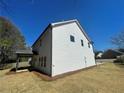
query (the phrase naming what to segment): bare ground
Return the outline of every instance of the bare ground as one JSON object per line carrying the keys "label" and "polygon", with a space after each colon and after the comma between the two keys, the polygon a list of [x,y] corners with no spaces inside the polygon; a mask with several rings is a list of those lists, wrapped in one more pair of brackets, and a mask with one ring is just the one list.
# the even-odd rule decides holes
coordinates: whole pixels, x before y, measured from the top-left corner
{"label": "bare ground", "polygon": [[79,72],[72,75],[67,76],[53,81],[44,81],[41,76],[41,78],[40,78],[32,72],[28,72],[17,74],[9,75],[5,75],[3,74],[9,70],[6,70],[0,71],[0,93],[124,93],[124,65],[116,65],[112,63],[106,63],[104,64],[103,64],[93,68]]}

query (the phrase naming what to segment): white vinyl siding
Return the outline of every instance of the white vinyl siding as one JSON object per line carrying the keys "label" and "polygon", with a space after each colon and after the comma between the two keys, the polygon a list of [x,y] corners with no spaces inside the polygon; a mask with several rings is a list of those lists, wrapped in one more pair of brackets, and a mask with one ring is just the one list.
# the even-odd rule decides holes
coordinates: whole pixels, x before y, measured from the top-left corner
{"label": "white vinyl siding", "polygon": [[42,72],[47,73],[45,74],[51,75],[51,62],[52,58],[51,60],[52,56],[51,53],[52,55],[51,51],[52,53],[51,46],[51,42],[52,44],[51,39],[52,37],[51,36],[52,34],[50,33],[52,33],[50,29],[47,30],[49,31],[46,31],[44,35],[41,37],[40,38],[37,42],[37,44],[36,42],[37,48],[34,46],[33,48],[37,49],[38,53],[38,55],[36,55],[37,61],[35,61],[35,63],[34,67]]}
{"label": "white vinyl siding", "polygon": [[[71,71],[77,70],[87,67],[95,65],[94,53],[93,52],[92,45],[91,48],[87,47],[88,42],[89,42],[86,37],[85,37],[83,33],[76,23],[71,23],[69,24],[68,24],[60,26],[53,28],[52,33],[52,52],[53,50],[52,55],[52,66],[53,64],[52,71],[52,76],[53,76],[64,73]],[[70,35],[74,36],[75,42],[73,43],[70,42],[70,40],[68,40],[68,38]],[[83,40],[83,45],[84,45],[82,48],[81,43],[81,39]]]}

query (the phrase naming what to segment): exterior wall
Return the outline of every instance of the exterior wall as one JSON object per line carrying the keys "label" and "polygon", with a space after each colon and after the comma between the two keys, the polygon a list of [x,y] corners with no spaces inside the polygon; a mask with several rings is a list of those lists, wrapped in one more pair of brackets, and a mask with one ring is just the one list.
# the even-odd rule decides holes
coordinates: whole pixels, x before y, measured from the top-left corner
{"label": "exterior wall", "polygon": [[[54,27],[52,31],[52,76],[53,76],[64,73],[71,71],[77,70],[91,66],[95,65],[95,61],[94,56],[92,45],[91,44],[89,49],[88,45],[88,41],[84,35],[81,31],[81,30],[75,22],[73,23],[72,23],[60,26]],[[70,39],[70,35],[73,35],[75,38],[75,42],[71,42]],[[81,46],[81,39],[83,40],[84,44],[84,46]]]}
{"label": "exterior wall", "polygon": [[[33,62],[32,65],[37,69],[44,73],[49,74],[47,75],[51,75],[51,59],[52,61],[51,57],[52,59],[51,54],[52,50],[51,49],[51,42],[52,44],[51,39],[52,34],[50,33],[52,33],[50,28],[46,30],[49,30],[45,32],[41,38],[40,36],[40,40],[38,40],[36,44],[33,46],[33,50],[37,51],[38,53],[38,55],[34,55],[32,61]],[[40,62],[39,58],[43,57],[46,56],[46,67],[41,66],[41,60]],[[41,42],[41,47],[40,45]]]}

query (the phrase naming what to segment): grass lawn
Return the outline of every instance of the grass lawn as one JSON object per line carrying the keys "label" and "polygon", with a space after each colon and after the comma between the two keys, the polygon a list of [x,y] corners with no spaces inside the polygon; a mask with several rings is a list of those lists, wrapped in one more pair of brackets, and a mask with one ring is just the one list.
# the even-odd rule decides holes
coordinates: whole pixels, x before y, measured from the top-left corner
{"label": "grass lawn", "polygon": [[61,78],[54,81],[45,81],[37,76],[32,72],[27,72],[18,74],[8,75],[4,75],[3,73],[7,72],[5,71],[0,71],[0,93],[124,93],[124,65],[116,65],[112,63],[105,63],[105,64],[86,70]]}
{"label": "grass lawn", "polygon": [[11,69],[8,69],[4,70],[0,70],[0,78],[3,76],[5,76],[5,72],[6,73]]}

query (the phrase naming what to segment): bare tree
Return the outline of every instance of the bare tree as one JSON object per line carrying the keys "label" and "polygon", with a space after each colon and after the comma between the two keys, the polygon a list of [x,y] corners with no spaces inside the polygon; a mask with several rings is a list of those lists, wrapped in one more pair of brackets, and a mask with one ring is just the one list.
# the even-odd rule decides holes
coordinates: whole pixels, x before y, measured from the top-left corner
{"label": "bare tree", "polygon": [[117,36],[113,36],[111,39],[111,43],[119,48],[124,48],[124,31],[120,32]]}

